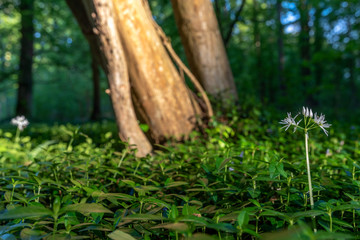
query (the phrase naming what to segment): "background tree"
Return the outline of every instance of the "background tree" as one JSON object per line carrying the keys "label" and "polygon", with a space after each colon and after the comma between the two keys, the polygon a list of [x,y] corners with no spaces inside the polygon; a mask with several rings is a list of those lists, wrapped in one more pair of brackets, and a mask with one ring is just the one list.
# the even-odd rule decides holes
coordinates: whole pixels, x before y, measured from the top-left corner
{"label": "background tree", "polygon": [[33,70],[32,72],[33,63],[34,26],[33,24],[34,20],[34,0],[21,0],[20,6],[21,22],[21,47],[20,60],[18,82],[18,90],[16,110],[16,115],[24,115],[27,117],[31,117],[31,112],[33,99]]}
{"label": "background tree", "polygon": [[212,4],[209,0],[172,0],[175,18],[189,64],[192,71],[199,80],[206,91],[215,96],[220,97],[220,99],[237,99],[237,93],[231,69],[227,57]]}

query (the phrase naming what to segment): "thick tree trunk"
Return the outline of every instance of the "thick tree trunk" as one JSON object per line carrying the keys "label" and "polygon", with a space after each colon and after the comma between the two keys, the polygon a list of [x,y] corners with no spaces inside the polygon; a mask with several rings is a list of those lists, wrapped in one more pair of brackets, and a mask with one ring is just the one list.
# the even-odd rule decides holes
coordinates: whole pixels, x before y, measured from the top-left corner
{"label": "thick tree trunk", "polygon": [[194,74],[199,80],[206,91],[212,95],[221,97],[223,99],[237,99],[237,93],[231,69],[229,64],[224,45],[219,29],[218,23],[210,0],[172,0],[173,8],[175,17],[189,64],[190,68]]}
{"label": "thick tree trunk", "polygon": [[117,20],[116,25],[123,42],[126,55],[134,94],[140,107],[139,112],[142,116],[141,117],[149,126],[152,139],[156,142],[160,142],[167,137],[171,136],[180,139],[187,135],[195,128],[196,122],[196,109],[200,109],[189,91],[165,49],[153,24],[153,20],[146,2],[138,0],[114,0],[115,9],[117,13]]}
{"label": "thick tree trunk", "polygon": [[137,146],[138,149],[137,156],[143,156],[151,152],[152,148],[148,140],[139,127],[131,99],[130,86],[126,62],[121,41],[117,31],[114,11],[114,7],[112,1],[106,0],[95,0],[91,1],[85,0],[65,0],[76,17],[83,32],[87,38],[92,48],[97,49],[97,53],[98,59],[104,69],[108,79],[110,87],[110,94],[119,130],[119,136],[124,141],[129,141],[129,143]]}
{"label": "thick tree trunk", "polygon": [[25,115],[29,118],[31,116],[32,100],[33,79],[32,75],[33,55],[34,29],[33,21],[34,17],[34,0],[22,0],[20,4],[21,24],[21,32],[22,36],[21,41],[20,64],[19,70],[18,85],[18,90],[16,110],[16,115]]}

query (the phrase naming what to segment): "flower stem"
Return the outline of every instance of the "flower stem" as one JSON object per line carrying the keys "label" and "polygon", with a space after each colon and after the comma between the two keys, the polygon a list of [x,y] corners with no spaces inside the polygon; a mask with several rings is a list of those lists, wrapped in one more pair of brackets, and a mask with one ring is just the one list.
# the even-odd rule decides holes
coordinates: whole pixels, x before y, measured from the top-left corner
{"label": "flower stem", "polygon": [[309,187],[310,201],[311,209],[315,208],[314,207],[313,193],[312,186],[311,176],[310,167],[309,155],[308,144],[308,133],[309,132],[305,131],[305,141],[306,159],[307,167],[308,181]]}
{"label": "flower stem", "polygon": [[[308,142],[308,138],[309,138],[307,130],[305,128],[305,142],[306,158],[307,168],[308,180],[309,188],[310,202],[311,210],[315,209],[314,208],[313,192],[312,187],[311,175],[310,166],[309,155]],[[315,217],[315,215],[312,219],[314,232],[317,232]]]}

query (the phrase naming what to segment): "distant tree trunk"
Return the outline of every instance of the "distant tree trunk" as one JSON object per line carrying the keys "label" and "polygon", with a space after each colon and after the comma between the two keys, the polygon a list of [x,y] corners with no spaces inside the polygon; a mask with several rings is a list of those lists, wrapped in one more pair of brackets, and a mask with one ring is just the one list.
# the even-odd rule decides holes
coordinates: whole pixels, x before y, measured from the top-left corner
{"label": "distant tree trunk", "polygon": [[18,90],[16,110],[16,115],[24,115],[30,118],[31,114],[33,89],[33,79],[32,75],[33,57],[34,27],[33,23],[34,15],[34,0],[21,0],[20,6],[21,22],[21,44],[20,61],[18,81]]}
{"label": "distant tree trunk", "polygon": [[306,99],[307,105],[314,105],[315,101],[313,97],[313,94],[308,90],[312,88],[311,79],[311,70],[310,66],[311,56],[310,40],[309,11],[309,7],[308,0],[300,0],[300,5],[299,9],[300,13],[300,28],[299,41],[300,51],[301,67],[300,72],[304,87],[304,91]]}
{"label": "distant tree trunk", "polygon": [[107,76],[110,88],[110,95],[112,102],[117,124],[119,129],[119,135],[121,139],[137,146],[138,149],[137,156],[144,156],[152,151],[152,147],[145,135],[139,127],[131,99],[130,85],[124,51],[118,34],[117,33],[113,2],[106,0],[95,0],[91,1],[73,0],[65,0],[77,19],[81,28],[89,43],[96,52],[97,58],[101,64]]}
{"label": "distant tree trunk", "polygon": [[93,94],[92,111],[90,119],[96,121],[94,120],[99,120],[101,116],[100,93],[100,77],[99,64],[97,58],[97,52],[95,49],[91,49],[92,63],[91,61],[92,74],[93,90]]}
{"label": "distant tree trunk", "polygon": [[267,85],[265,80],[264,82],[263,68],[262,70],[263,65],[262,61],[261,42],[261,37],[259,25],[258,14],[259,10],[258,8],[258,4],[257,0],[253,0],[253,22],[254,28],[253,32],[254,36],[254,41],[256,60],[255,72],[256,76],[256,82],[258,83],[259,89],[260,98],[262,102],[265,102],[266,98],[266,90],[268,87],[268,83]]}
{"label": "distant tree trunk", "polygon": [[237,93],[233,77],[222,38],[212,4],[210,0],[171,0],[175,17],[190,68],[194,74],[199,80],[207,92],[214,96],[224,99],[237,99]]}
{"label": "distant tree trunk", "polygon": [[283,26],[281,21],[282,5],[281,7],[282,1],[283,0],[277,0],[276,4],[277,14],[277,24],[278,36],[277,40],[278,50],[278,79],[280,90],[280,94],[281,96],[285,96],[286,92],[286,87],[284,77],[284,66],[285,62],[284,55],[284,45],[283,36],[284,38],[283,30]]}

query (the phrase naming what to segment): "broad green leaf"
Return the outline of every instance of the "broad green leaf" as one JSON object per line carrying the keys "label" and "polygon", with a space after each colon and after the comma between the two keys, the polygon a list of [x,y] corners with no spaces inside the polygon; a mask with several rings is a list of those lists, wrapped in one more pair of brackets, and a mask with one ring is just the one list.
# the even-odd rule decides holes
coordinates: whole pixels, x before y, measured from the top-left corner
{"label": "broad green leaf", "polygon": [[153,227],[152,228],[152,229],[161,228],[169,229],[174,231],[185,232],[189,229],[188,225],[186,223],[182,223],[179,222],[175,223],[160,224]]}
{"label": "broad green leaf", "polygon": [[360,209],[360,204],[346,204],[338,206],[337,206],[332,209],[334,211],[344,211],[350,209]]}
{"label": "broad green leaf", "polygon": [[177,187],[179,186],[186,185],[189,183],[182,181],[173,181],[175,182],[171,182],[163,187],[167,188]]}
{"label": "broad green leaf", "polygon": [[157,220],[164,220],[164,218],[158,215],[146,214],[133,214],[128,216],[127,216],[122,219],[127,220],[140,220],[144,221]]}
{"label": "broad green leaf", "polygon": [[321,240],[338,239],[357,239],[357,237],[350,234],[342,233],[329,232],[325,232],[321,231],[316,233],[315,236],[317,240]]}
{"label": "broad green leaf", "polygon": [[119,230],[115,230],[115,231],[109,234],[108,237],[114,240],[136,240],[136,239],[127,233],[123,232]]}
{"label": "broad green leaf", "polygon": [[35,217],[52,216],[52,211],[44,207],[32,206],[28,206],[30,207],[17,207],[13,209],[5,211],[3,214],[0,214],[0,220],[10,219],[27,218],[31,217]]}
{"label": "broad green leaf", "polygon": [[241,228],[245,227],[248,224],[249,220],[249,216],[246,210],[242,210],[238,215],[237,220],[240,227]]}
{"label": "broad green leaf", "polygon": [[88,213],[112,213],[112,211],[104,207],[103,205],[94,203],[77,203],[79,204],[74,204],[63,207],[60,211],[60,215],[62,213],[74,211],[75,212],[79,212],[83,214]]}
{"label": "broad green leaf", "polygon": [[316,210],[310,210],[308,211],[301,212],[297,212],[295,213],[290,215],[291,217],[291,218],[295,219],[295,221],[299,218],[306,217],[310,217],[317,216],[325,214],[325,212],[324,211]]}
{"label": "broad green leaf", "polygon": [[171,205],[165,202],[155,198],[147,198],[142,201],[145,203],[153,203],[158,205],[161,206],[165,207],[169,209],[171,208]]}

